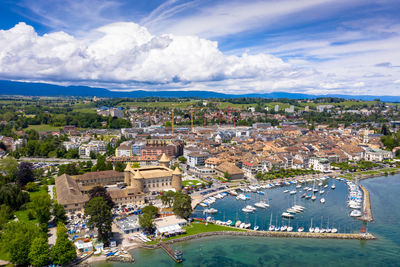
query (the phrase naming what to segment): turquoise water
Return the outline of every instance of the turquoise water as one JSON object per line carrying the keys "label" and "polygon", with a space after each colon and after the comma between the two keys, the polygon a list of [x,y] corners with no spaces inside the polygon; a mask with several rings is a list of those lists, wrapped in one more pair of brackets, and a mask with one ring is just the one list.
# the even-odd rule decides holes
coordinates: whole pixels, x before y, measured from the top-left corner
{"label": "turquoise water", "polygon": [[[399,203],[400,183],[400,174],[366,180],[361,182],[370,192],[375,223],[369,224],[369,231],[379,238],[374,241],[307,239],[268,238],[258,237],[213,237],[183,242],[172,245],[173,248],[182,250],[184,255],[182,266],[400,266],[400,207]],[[307,209],[308,215],[314,216],[315,220],[323,214],[326,222],[328,217],[337,226],[354,232],[362,224],[348,216],[348,210],[344,205],[347,189],[336,182],[337,190],[328,193],[326,207],[320,208],[320,203],[316,201],[315,204],[309,203]],[[172,266],[177,265],[161,249],[153,250],[137,249],[131,252],[136,261],[135,266]],[[283,208],[278,205],[280,196],[287,202],[289,197],[281,193],[276,195],[269,189],[269,195],[272,213],[277,212]],[[293,222],[294,226],[307,223],[309,219],[298,216]],[[224,205],[224,202],[234,201],[226,198],[213,206],[218,209],[217,205]],[[101,264],[101,266],[128,266],[129,264]],[[214,217],[225,216],[227,220],[228,215],[226,210],[224,214],[218,214]],[[230,214],[236,217],[236,211],[231,208]],[[255,218],[256,213],[253,217],[248,216],[250,221]],[[257,214],[257,218],[263,218],[262,214]],[[261,224],[263,220],[257,219]]]}

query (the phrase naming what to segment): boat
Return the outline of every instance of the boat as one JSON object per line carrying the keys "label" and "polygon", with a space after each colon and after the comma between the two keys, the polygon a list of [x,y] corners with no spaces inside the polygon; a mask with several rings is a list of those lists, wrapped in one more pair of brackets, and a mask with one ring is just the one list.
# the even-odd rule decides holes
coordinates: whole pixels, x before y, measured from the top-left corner
{"label": "boat", "polygon": [[327,183],[325,186],[324,184],[324,188],[328,188],[328,187]]}
{"label": "boat", "polygon": [[232,222],[233,223],[231,220],[227,220],[229,221],[226,221],[226,225],[228,226],[232,226]]}
{"label": "boat", "polygon": [[362,215],[361,211],[357,210],[353,210],[352,212],[351,210],[350,216],[353,217],[360,217]]}
{"label": "boat", "polygon": [[324,190],[320,190],[319,192],[320,194],[324,194],[325,191]]}
{"label": "boat", "polygon": [[243,208],[242,207],[242,211],[248,213],[254,212],[254,210],[253,209]]}
{"label": "boat", "polygon": [[218,212],[218,210],[213,208],[208,208],[210,209],[206,209],[202,212],[204,213],[213,214]]}
{"label": "boat", "polygon": [[258,191],[256,192],[260,195],[264,195],[266,194],[262,191]]}
{"label": "boat", "polygon": [[311,194],[306,194],[308,195],[304,198],[306,199],[310,199],[311,198]]}
{"label": "boat", "polygon": [[273,225],[272,224],[272,214],[271,212],[269,227],[269,231],[274,231],[275,230],[275,226]]}
{"label": "boat", "polygon": [[325,203],[325,199],[323,198],[321,198],[320,201],[323,205]]}
{"label": "boat", "polygon": [[233,196],[237,196],[238,194],[235,190],[231,190],[230,192],[229,190],[229,194]]}
{"label": "boat", "polygon": [[297,188],[301,188],[301,185],[299,184],[295,187]]}
{"label": "boat", "polygon": [[289,190],[285,190],[282,192],[287,193],[289,192]]}
{"label": "boat", "polygon": [[315,233],[320,233],[320,228],[319,227],[315,227],[314,232]]}
{"label": "boat", "polygon": [[287,228],[287,232],[292,232],[293,231],[293,227],[292,226],[288,226]]}
{"label": "boat", "polygon": [[290,190],[290,195],[293,195],[297,193],[297,191],[296,190],[292,190],[291,192]]}
{"label": "boat", "polygon": [[333,191],[336,187],[334,182],[331,187],[332,190],[333,188]]}
{"label": "boat", "polygon": [[320,229],[320,233],[325,233],[326,231],[326,229],[322,228]]}
{"label": "boat", "polygon": [[255,211],[256,209],[256,208],[250,205],[247,205],[245,208]]}
{"label": "boat", "polygon": [[280,227],[278,226],[276,226],[275,229],[275,231],[280,231]]}
{"label": "boat", "polygon": [[280,230],[281,232],[282,230],[282,232],[287,230],[288,227],[285,225],[283,225]]}
{"label": "boat", "polygon": [[282,217],[287,218],[294,218],[294,215],[288,212],[283,212],[282,215]]}
{"label": "boat", "polygon": [[318,185],[318,186],[322,186],[323,185],[321,181]]}
{"label": "boat", "polygon": [[337,228],[332,228],[331,232],[333,233],[337,233],[338,232]]}
{"label": "boat", "polygon": [[316,200],[316,196],[314,194],[311,198],[311,200],[315,201]]}
{"label": "boat", "polygon": [[265,203],[264,200],[261,200],[261,201],[254,204],[254,206],[261,208],[268,208],[269,206],[269,204]]}
{"label": "boat", "polygon": [[299,229],[298,227],[298,232],[303,232],[304,231],[304,227],[300,227]]}
{"label": "boat", "polygon": [[316,230],[313,228],[313,220],[311,217],[311,224],[309,228],[309,232],[312,233]]}
{"label": "boat", "polygon": [[201,202],[199,205],[203,207],[208,207],[208,204],[206,203]]}
{"label": "boat", "polygon": [[240,228],[244,228],[246,224],[245,223],[241,223],[239,227]]}
{"label": "boat", "polygon": [[244,227],[245,229],[249,229],[251,226],[251,224],[249,223],[246,224],[245,222]]}
{"label": "boat", "polygon": [[253,230],[257,231],[259,228],[259,226],[254,226]]}
{"label": "boat", "polygon": [[304,198],[308,195],[305,193],[301,195],[301,198]]}
{"label": "boat", "polygon": [[241,221],[240,220],[236,221],[235,226],[235,227],[239,227],[241,225]]}

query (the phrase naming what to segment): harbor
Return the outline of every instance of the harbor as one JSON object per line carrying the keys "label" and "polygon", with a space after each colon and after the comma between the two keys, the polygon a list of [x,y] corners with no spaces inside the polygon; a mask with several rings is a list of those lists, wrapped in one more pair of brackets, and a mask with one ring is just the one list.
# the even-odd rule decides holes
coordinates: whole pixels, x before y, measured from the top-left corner
{"label": "harbor", "polygon": [[340,233],[358,233],[363,225],[356,221],[372,222],[372,212],[368,190],[359,186],[357,181],[353,182],[342,178],[334,178],[322,177],[317,179],[302,179],[271,183],[258,186],[251,186],[222,190],[210,194],[195,203],[194,216],[221,225],[234,226],[245,229],[283,232]]}

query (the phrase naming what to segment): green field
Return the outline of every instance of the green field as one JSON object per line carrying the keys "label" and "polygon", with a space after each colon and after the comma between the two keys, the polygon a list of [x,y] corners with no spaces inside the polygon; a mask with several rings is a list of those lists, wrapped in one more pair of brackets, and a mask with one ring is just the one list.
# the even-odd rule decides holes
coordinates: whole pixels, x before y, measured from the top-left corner
{"label": "green field", "polygon": [[[163,241],[166,241],[183,237],[197,234],[207,232],[229,231],[245,231],[247,230],[232,227],[228,227],[214,224],[212,223],[207,224],[209,225],[205,225],[205,223],[201,222],[194,222],[190,224],[191,225],[182,228],[186,230],[186,233],[181,235],[171,237],[163,239]],[[147,242],[147,244],[155,244],[159,241],[149,241],[151,242]]]}
{"label": "green field", "polygon": [[59,131],[61,127],[52,126],[47,124],[43,124],[39,125],[29,125],[27,129],[28,130],[32,129],[38,131]]}

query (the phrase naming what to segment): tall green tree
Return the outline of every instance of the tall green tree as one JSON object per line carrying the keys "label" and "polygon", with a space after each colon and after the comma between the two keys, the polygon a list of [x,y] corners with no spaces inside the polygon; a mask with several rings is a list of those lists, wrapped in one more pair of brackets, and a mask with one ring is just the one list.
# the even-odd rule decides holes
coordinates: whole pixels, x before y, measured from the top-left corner
{"label": "tall green tree", "polygon": [[34,211],[35,215],[35,216],[41,224],[47,224],[50,219],[51,215],[50,206],[51,208],[51,202],[50,197],[47,193],[45,194],[41,194],[33,196],[31,200],[31,203],[29,203],[29,207]]}
{"label": "tall green tree", "polygon": [[39,236],[41,237],[36,237],[32,242],[31,246],[30,247],[29,256],[30,264],[33,266],[43,266],[49,263],[50,255],[50,253],[48,241],[46,238]]}
{"label": "tall green tree", "polygon": [[182,218],[187,219],[189,218],[192,213],[191,198],[189,195],[184,194],[180,191],[175,194],[173,208],[174,213]]}
{"label": "tall green tree", "polygon": [[65,223],[67,219],[66,213],[64,208],[63,205],[56,203],[53,206],[52,215],[53,213],[54,218],[54,222],[56,223],[60,222]]}
{"label": "tall green tree", "polygon": [[24,265],[29,264],[29,254],[31,245],[34,239],[39,236],[43,235],[35,224],[28,222],[10,222],[4,230],[1,238],[1,242],[2,246],[10,255],[10,261],[15,264]]}
{"label": "tall green tree", "polygon": [[98,234],[99,239],[104,243],[108,243],[110,237],[112,233],[112,215],[111,208],[107,202],[103,197],[95,197],[90,200],[86,205],[85,210],[85,215],[90,217],[88,221],[88,225],[92,228],[97,228]]}
{"label": "tall green tree", "polygon": [[22,191],[20,187],[14,184],[7,184],[0,187],[0,204],[4,204],[8,206],[14,210],[19,210],[23,204],[27,203],[28,202],[30,198],[28,193],[23,191]]}
{"label": "tall green tree", "polygon": [[139,215],[139,224],[144,230],[148,232],[152,232],[153,231],[154,223],[153,225],[154,217],[149,213],[144,213]]}
{"label": "tall green tree", "polygon": [[110,195],[105,188],[106,187],[100,186],[94,186],[89,192],[89,198],[90,200],[97,197],[102,197],[107,203],[111,210],[115,205],[115,204],[112,200],[111,196]]}
{"label": "tall green tree", "polygon": [[115,166],[115,171],[122,172],[125,170],[126,166],[127,165],[122,162],[117,162]]}
{"label": "tall green tree", "polygon": [[12,157],[7,157],[1,160],[0,161],[0,171],[4,173],[5,173],[6,181],[9,182],[13,182],[15,181],[17,177],[18,167],[18,163],[16,159]]}
{"label": "tall green tree", "polygon": [[4,204],[0,205],[0,229],[2,229],[7,222],[13,218],[13,213],[12,209],[8,206]]}
{"label": "tall green tree", "polygon": [[50,255],[51,260],[53,264],[57,264],[64,265],[69,263],[76,258],[76,250],[74,244],[68,239],[65,226],[63,223],[59,222],[57,226],[57,235],[56,244],[51,248]]}

